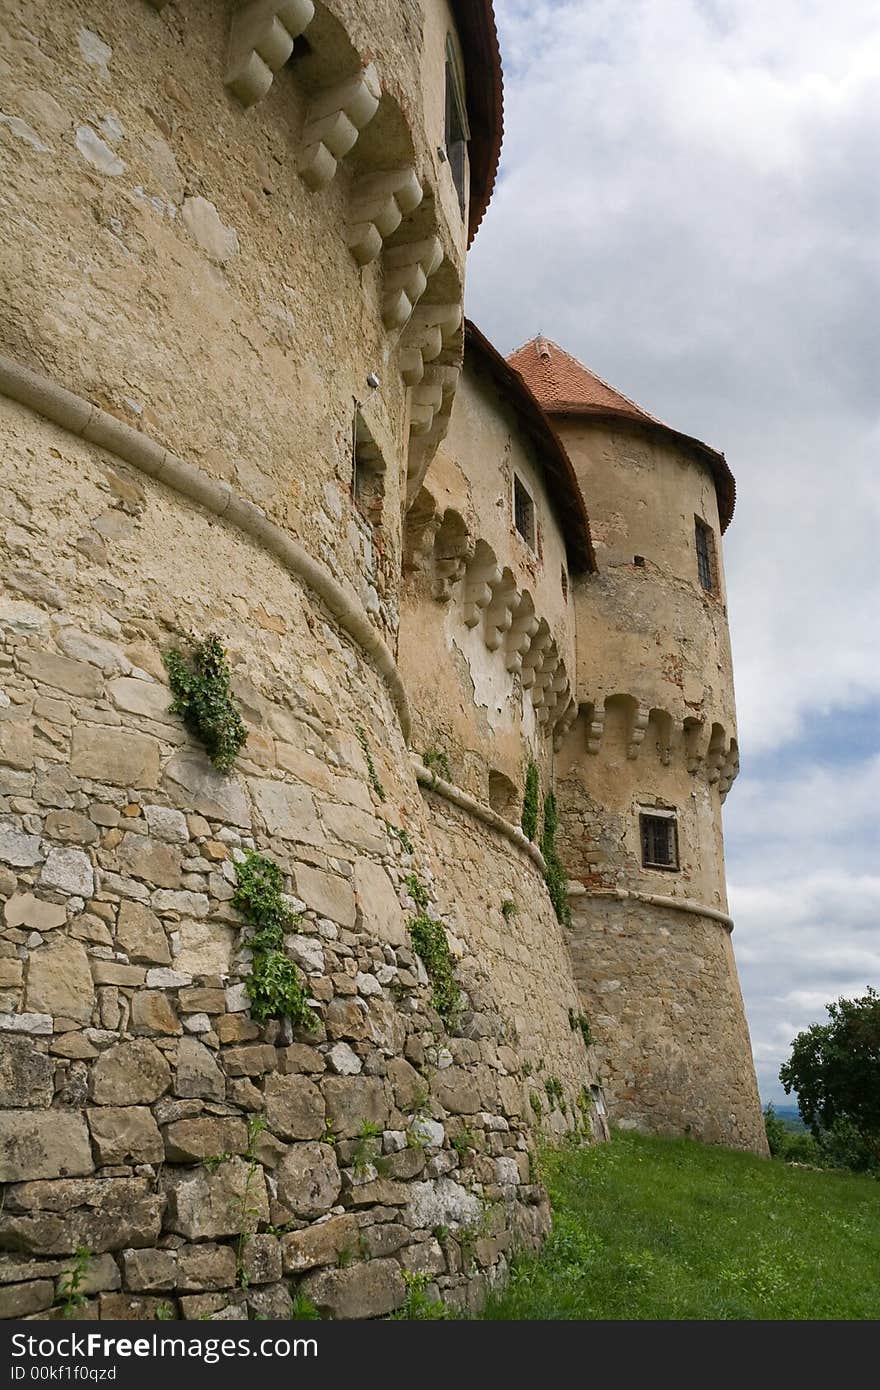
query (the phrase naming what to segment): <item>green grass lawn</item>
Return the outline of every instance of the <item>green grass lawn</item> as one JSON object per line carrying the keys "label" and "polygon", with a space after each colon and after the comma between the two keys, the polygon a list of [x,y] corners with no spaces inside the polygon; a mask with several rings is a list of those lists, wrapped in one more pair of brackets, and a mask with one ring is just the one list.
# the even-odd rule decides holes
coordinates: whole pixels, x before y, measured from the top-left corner
{"label": "green grass lawn", "polygon": [[665,1140],[618,1133],[610,1144],[550,1153],[542,1163],[555,1214],[552,1233],[540,1256],[517,1259],[507,1290],[492,1300],[484,1317],[503,1320],[618,1319],[875,1319],[880,1317],[880,1180],[832,1171],[808,1170],[686,1140]]}

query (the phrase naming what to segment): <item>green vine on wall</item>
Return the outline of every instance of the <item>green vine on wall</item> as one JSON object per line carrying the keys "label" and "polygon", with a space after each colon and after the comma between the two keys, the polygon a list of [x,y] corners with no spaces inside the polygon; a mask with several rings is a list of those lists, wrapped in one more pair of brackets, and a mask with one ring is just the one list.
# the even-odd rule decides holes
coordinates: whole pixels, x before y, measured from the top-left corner
{"label": "green vine on wall", "polygon": [[455,1026],[462,1007],[462,995],[454,977],[454,961],[442,923],[431,917],[428,912],[428,894],[416,875],[411,873],[405,880],[407,890],[419,909],[417,915],[410,920],[408,925],[413,948],[421,959],[432,985],[432,1003],[448,1030],[452,1030]]}
{"label": "green vine on wall", "polygon": [[224,773],[230,770],[238,753],[247,740],[247,732],[232,695],[230,685],[231,678],[224,649],[216,636],[210,636],[201,642],[191,642],[186,655],[176,648],[164,654],[163,660],[168,672],[173,699],[168,711],[180,715],[185,725],[203,744],[214,766]]}
{"label": "green vine on wall", "polygon": [[288,1017],[293,1024],[312,1030],[315,1026],[315,1016],[308,1004],[309,993],[294,962],[286,956],[283,947],[285,933],[295,927],[297,920],[285,907],[282,896],[283,876],[278,866],[268,858],[254,851],[245,851],[245,859],[236,864],[237,885],[231,902],[256,929],[248,942],[253,956],[251,973],[246,982],[251,1004],[251,1015],[257,1022]]}
{"label": "green vine on wall", "polygon": [[543,828],[541,842],[541,850],[546,864],[545,879],[557,919],[562,925],[571,926],[571,912],[567,894],[567,877],[558,853],[555,841],[558,819],[555,797],[552,791],[545,796],[543,810]]}
{"label": "green vine on wall", "polygon": [[357,725],[355,731],[366,761],[369,782],[375,794],[380,802],[385,802],[387,798],[384,787],[379,777],[373,758],[365,729],[361,725]]}
{"label": "green vine on wall", "polygon": [[521,824],[523,832],[530,841],[534,841],[537,833],[539,806],[539,784],[538,769],[535,763],[530,760],[527,768],[524,791],[521,819]]}

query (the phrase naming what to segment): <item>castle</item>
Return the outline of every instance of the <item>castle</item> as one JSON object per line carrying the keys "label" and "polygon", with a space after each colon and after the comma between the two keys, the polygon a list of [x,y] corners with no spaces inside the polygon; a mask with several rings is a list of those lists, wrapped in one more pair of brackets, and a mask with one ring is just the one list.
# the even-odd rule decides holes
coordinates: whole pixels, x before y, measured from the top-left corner
{"label": "castle", "polygon": [[[0,1317],[57,1317],[76,1250],[85,1250],[79,1315],[103,1318],[289,1317],[306,1299],[326,1317],[381,1317],[403,1306],[413,1278],[455,1310],[476,1310],[518,1246],[540,1243],[550,1211],[532,1162],[536,1134],[603,1140],[611,1123],[766,1151],[727,914],[720,807],[739,767],[720,537],[733,514],[734,482],[722,454],[654,419],[549,340],[535,337],[506,360],[463,315],[464,259],[493,192],[502,135],[501,62],[489,0],[13,0],[0,20],[2,591],[0,595]],[[191,654],[218,637],[247,739],[230,768],[219,769],[171,699],[167,653]],[[242,906],[243,874],[255,851],[283,880],[284,957],[307,997],[299,1016],[255,1008],[259,946]]]}

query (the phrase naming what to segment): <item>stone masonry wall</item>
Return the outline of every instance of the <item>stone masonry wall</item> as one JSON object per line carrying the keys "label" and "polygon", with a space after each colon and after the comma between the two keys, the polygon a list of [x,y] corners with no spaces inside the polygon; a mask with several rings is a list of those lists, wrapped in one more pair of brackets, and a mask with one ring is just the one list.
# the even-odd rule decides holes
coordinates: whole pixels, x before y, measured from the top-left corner
{"label": "stone masonry wall", "polygon": [[[78,1316],[108,1318],[289,1316],[291,1293],[303,1293],[330,1317],[383,1316],[405,1300],[405,1274],[422,1273],[451,1307],[473,1307],[504,1270],[512,1244],[537,1241],[549,1222],[546,1198],[529,1174],[533,1118],[513,1028],[529,1034],[564,1089],[567,1113],[551,1117],[555,1130],[582,1122],[573,1102],[588,1067],[581,1043],[562,1016],[574,991],[560,942],[539,952],[537,935],[556,930],[532,864],[506,841],[426,813],[388,694],[374,669],[285,569],[244,535],[110,456],[4,399],[0,401],[2,575],[0,681],[0,1106],[0,1316],[58,1317],[57,1292],[79,1246],[91,1252]],[[237,853],[251,844],[280,864],[299,923],[285,945],[309,979],[318,1027],[308,1033],[249,1018],[247,938],[231,902]],[[187,634],[214,631],[224,640],[250,738],[231,778],[218,775],[169,710],[161,653]],[[449,923],[467,1001],[457,1034],[446,1036],[406,928],[413,906],[404,879],[416,870]],[[521,905],[506,940],[482,895],[491,881]],[[357,730],[364,731],[386,800],[373,787]],[[528,953],[548,963],[526,983]],[[389,827],[407,830],[412,856]]]}
{"label": "stone masonry wall", "polygon": [[567,934],[577,984],[597,1042],[594,1052],[613,1120],[620,1127],[674,1135],[689,1134],[700,1140],[766,1153],[766,1144],[745,1016],[729,934],[721,923],[677,910],[628,901],[610,901],[588,896],[572,898],[572,925]]}

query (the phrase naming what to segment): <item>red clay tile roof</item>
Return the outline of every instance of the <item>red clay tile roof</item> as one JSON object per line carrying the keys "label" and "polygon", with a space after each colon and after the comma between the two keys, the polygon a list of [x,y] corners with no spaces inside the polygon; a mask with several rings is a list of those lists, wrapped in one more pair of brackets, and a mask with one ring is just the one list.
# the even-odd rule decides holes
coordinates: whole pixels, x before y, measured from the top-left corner
{"label": "red clay tile roof", "polygon": [[499,163],[503,132],[503,83],[501,59],[492,0],[452,0],[452,8],[462,49],[469,125],[471,136],[468,147],[470,171],[469,227],[468,246],[472,242],[492,196]]}
{"label": "red clay tile roof", "polygon": [[546,470],[557,505],[571,572],[595,571],[597,567],[590,532],[589,520],[577,477],[568,455],[545,412],[521,375],[514,369],[471,321],[465,319],[465,359],[482,364],[488,371],[504,397],[515,409],[520,423],[537,447],[541,461]]}
{"label": "red clay tile roof", "polygon": [[671,438],[707,463],[714,477],[722,532],[729,525],[735,507],[735,481],[723,454],[695,438],[682,434],[655,417],[603,380],[551,340],[538,335],[509,356],[508,361],[528,386],[546,412],[561,415],[584,415],[607,419],[627,419]]}

